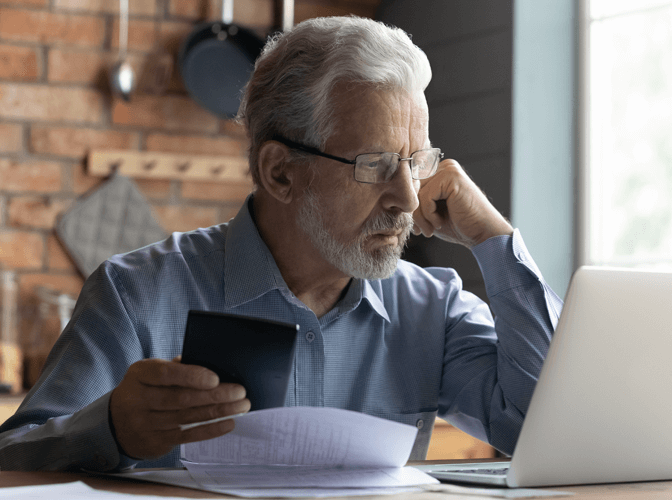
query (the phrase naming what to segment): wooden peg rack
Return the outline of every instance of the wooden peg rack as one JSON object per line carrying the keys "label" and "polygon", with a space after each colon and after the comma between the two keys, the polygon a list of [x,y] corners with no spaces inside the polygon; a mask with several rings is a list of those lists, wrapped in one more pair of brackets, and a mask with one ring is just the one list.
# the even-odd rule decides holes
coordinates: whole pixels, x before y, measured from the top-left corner
{"label": "wooden peg rack", "polygon": [[94,150],[89,153],[88,160],[88,170],[91,175],[100,176],[107,176],[114,172],[130,177],[158,179],[170,179],[194,181],[225,182],[242,182],[249,181],[248,174],[248,163],[246,158],[230,156],[183,155],[179,154],[134,151],[124,150]]}

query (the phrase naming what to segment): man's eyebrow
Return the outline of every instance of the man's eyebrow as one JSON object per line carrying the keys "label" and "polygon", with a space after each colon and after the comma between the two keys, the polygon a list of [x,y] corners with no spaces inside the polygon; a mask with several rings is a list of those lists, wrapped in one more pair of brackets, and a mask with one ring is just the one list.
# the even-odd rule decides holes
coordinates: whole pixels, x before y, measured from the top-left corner
{"label": "man's eyebrow", "polygon": [[376,145],[376,146],[362,148],[354,150],[350,154],[354,157],[363,154],[368,154],[383,153],[392,152],[387,148],[381,147]]}
{"label": "man's eyebrow", "polygon": [[[394,153],[401,154],[396,151],[392,150],[395,148],[389,148],[381,146],[379,144],[370,147],[366,147],[365,150],[359,150],[356,152],[352,152],[353,156],[362,154],[381,153]],[[408,154],[421,150],[433,148],[432,142],[429,139],[425,144],[429,145],[424,145],[418,149],[415,149]]]}

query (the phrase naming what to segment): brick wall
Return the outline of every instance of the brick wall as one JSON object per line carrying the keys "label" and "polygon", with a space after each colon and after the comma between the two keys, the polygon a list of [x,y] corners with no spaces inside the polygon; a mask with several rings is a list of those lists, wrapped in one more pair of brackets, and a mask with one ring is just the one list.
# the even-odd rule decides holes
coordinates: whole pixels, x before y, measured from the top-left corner
{"label": "brick wall", "polygon": [[[57,217],[81,194],[99,185],[103,179],[87,175],[85,160],[89,150],[99,148],[203,154],[243,155],[247,144],[243,133],[232,122],[218,119],[195,104],[185,92],[176,67],[162,96],[138,91],[129,103],[111,96],[107,77],[109,68],[117,59],[118,35],[118,0],[0,0],[0,267],[16,270],[19,289],[19,335],[25,344],[35,323],[37,303],[35,287],[42,284],[77,297],[83,281],[52,230]],[[162,50],[175,55],[182,41],[198,22],[219,18],[220,0],[130,0],[129,58],[143,87],[143,72]],[[157,217],[167,231],[188,230],[225,221],[235,214],[251,187],[251,181],[238,184],[203,183],[137,179],[137,184],[154,208]],[[354,14],[373,17],[380,0],[296,0],[295,22],[318,16]],[[234,22],[253,28],[263,37],[276,22],[279,0],[235,0]],[[44,355],[26,347],[28,371],[26,385],[31,383]],[[50,346],[58,335],[58,323],[51,319],[42,331],[42,346]]]}

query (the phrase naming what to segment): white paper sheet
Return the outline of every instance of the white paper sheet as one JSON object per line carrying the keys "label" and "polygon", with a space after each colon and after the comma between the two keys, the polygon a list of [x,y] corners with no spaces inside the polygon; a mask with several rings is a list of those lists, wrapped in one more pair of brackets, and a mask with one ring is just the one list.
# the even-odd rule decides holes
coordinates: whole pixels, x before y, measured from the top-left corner
{"label": "white paper sheet", "polygon": [[[247,498],[316,498],[352,496],[394,495],[413,492],[421,492],[421,488],[375,488],[353,489],[344,490],[342,489],[331,489],[327,488],[317,489],[283,488],[285,489],[225,489],[211,490],[220,493]],[[470,496],[467,500],[479,500]],[[450,500],[461,500],[452,497]]]}
{"label": "white paper sheet", "polygon": [[29,486],[0,488],[0,499],[27,500],[86,500],[90,499],[113,500],[168,500],[172,499],[177,500],[181,497],[171,497],[148,495],[142,495],[128,494],[99,490],[93,488],[80,481],[61,484],[52,484],[36,486]]}
{"label": "white paper sheet", "polygon": [[332,497],[343,496],[362,496],[385,495],[418,492],[433,492],[449,494],[451,500],[490,500],[494,498],[545,498],[553,496],[570,496],[574,493],[534,489],[515,489],[485,488],[455,485],[451,484],[433,484],[416,487],[372,488],[256,488],[234,488],[223,486],[212,486],[206,487],[198,483],[192,478],[187,470],[146,470],[112,474],[112,476],[160,483],[249,498],[265,497],[270,498]]}
{"label": "white paper sheet", "polygon": [[354,490],[370,489],[367,494],[377,494],[373,489],[406,488],[439,482],[418,469],[403,467],[410,455],[418,430],[414,427],[356,412],[331,408],[307,407],[288,407],[256,411],[235,419],[236,425],[232,432],[215,439],[182,445],[181,451],[182,461],[195,481],[207,490],[247,496],[270,496],[270,488],[277,497],[277,492],[284,489],[307,496],[321,496],[325,489],[330,489],[330,495],[365,494]]}
{"label": "white paper sheet", "polygon": [[269,465],[305,465],[312,466],[325,465],[337,467],[401,467],[408,461],[417,432],[415,427],[356,412],[332,408],[308,407],[287,407],[255,411],[235,419],[235,429],[230,433],[215,439],[182,445],[182,459],[190,462],[203,463]]}
{"label": "white paper sheet", "polygon": [[410,492],[422,492],[422,487],[394,488],[318,488],[257,488],[259,489],[220,487],[212,486],[206,487],[196,482],[191,476],[187,470],[158,470],[154,471],[138,471],[110,474],[116,477],[120,477],[160,483],[201,490],[243,497],[254,498],[262,497],[275,498],[324,497],[386,495]]}
{"label": "white paper sheet", "polygon": [[235,488],[335,488],[406,487],[438,482],[419,470],[411,467],[377,468],[341,468],[297,466],[269,466],[190,464],[189,472],[194,479],[203,486]]}

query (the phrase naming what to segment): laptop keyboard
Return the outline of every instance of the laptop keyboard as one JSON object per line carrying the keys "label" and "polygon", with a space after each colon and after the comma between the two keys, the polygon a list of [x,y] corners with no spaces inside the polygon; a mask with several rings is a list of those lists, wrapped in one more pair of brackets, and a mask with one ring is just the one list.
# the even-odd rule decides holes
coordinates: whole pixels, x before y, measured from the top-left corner
{"label": "laptop keyboard", "polygon": [[509,467],[503,467],[505,468],[487,469],[470,469],[454,470],[454,469],[443,471],[432,471],[435,472],[444,472],[457,473],[476,474],[499,475],[504,476],[508,473]]}

